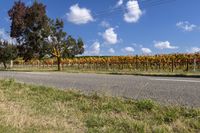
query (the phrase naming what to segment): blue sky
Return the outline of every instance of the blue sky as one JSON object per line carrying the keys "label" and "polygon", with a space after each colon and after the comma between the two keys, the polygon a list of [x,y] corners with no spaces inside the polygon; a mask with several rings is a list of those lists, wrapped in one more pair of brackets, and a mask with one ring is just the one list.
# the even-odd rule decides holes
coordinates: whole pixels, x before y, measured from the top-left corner
{"label": "blue sky", "polygon": [[[85,55],[126,55],[147,54],[170,53],[177,53],[200,52],[200,0],[121,0],[105,0],[101,1],[97,0],[48,0],[37,0],[47,5],[47,15],[51,18],[62,18],[65,23],[65,31],[69,34],[75,37],[80,37],[84,40],[86,49]],[[9,40],[10,22],[6,12],[12,7],[14,0],[2,0],[0,3],[0,38]],[[28,5],[30,5],[32,1],[30,0],[22,0]]]}

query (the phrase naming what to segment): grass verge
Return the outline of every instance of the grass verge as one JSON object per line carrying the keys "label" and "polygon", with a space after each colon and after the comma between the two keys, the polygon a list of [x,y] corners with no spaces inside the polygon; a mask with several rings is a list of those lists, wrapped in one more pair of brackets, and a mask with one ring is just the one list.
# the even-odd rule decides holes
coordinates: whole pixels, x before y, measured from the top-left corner
{"label": "grass verge", "polygon": [[26,133],[30,132],[43,133],[55,132],[62,133],[60,132],[80,133],[84,132],[93,133],[103,132],[116,133],[120,132],[123,133],[144,133],[148,132],[159,133],[170,133],[174,132],[183,133],[200,132],[200,109],[172,106],[162,106],[150,100],[135,101],[130,99],[117,98],[102,96],[96,94],[86,95],[71,90],[65,91],[39,86],[35,86],[17,83],[12,80],[0,80],[0,132],[8,133],[15,132],[22,132]]}
{"label": "grass verge", "polygon": [[[173,72],[163,71],[146,71],[148,72],[143,71],[133,70],[134,71],[128,70],[94,70],[84,69],[70,68],[66,68],[61,72],[72,73],[88,73],[103,74],[120,75],[130,75],[147,76],[151,76],[168,77],[187,77],[196,78],[200,78],[200,73],[199,71],[195,72],[191,71],[189,72],[177,71]],[[4,70],[6,69],[0,69],[0,71],[7,71],[24,72],[60,72],[58,71],[57,71],[56,67],[54,68],[39,68],[25,67],[23,68],[15,68]]]}

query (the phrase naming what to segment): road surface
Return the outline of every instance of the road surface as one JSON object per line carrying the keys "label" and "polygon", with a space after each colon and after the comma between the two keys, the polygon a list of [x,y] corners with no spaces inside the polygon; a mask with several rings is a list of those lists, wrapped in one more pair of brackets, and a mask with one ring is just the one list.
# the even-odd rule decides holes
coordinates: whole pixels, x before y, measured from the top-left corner
{"label": "road surface", "polygon": [[62,89],[77,89],[82,91],[86,93],[91,92],[99,92],[108,95],[116,96],[125,97],[136,99],[146,99],[146,98],[154,100],[160,102],[160,103],[175,104],[190,106],[200,107],[200,78],[193,78],[159,77],[147,77],[143,76],[123,75],[117,75],[95,74],[66,73],[56,72],[10,72],[2,71],[0,74],[0,78],[3,79],[13,78],[20,82],[23,82],[31,84],[42,85],[56,87]]}

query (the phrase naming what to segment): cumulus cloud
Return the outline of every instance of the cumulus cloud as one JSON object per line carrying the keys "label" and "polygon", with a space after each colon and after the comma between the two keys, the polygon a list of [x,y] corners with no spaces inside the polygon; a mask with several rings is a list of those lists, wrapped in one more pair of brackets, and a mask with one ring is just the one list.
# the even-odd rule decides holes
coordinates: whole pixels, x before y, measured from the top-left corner
{"label": "cumulus cloud", "polygon": [[188,21],[183,21],[185,22],[181,21],[177,23],[176,26],[180,29],[187,32],[190,32],[196,29],[197,27],[198,29],[197,25],[189,23]]}
{"label": "cumulus cloud", "polygon": [[124,20],[129,23],[134,23],[138,22],[138,21],[142,15],[143,13],[139,6],[139,4],[137,0],[129,0],[126,5],[126,11],[127,11],[124,15]]}
{"label": "cumulus cloud", "polygon": [[172,46],[170,42],[168,41],[154,41],[154,47],[158,49],[176,49],[179,47],[175,46]]}
{"label": "cumulus cloud", "polygon": [[133,47],[126,47],[122,49],[123,52],[128,53],[133,53],[135,51]]}
{"label": "cumulus cloud", "polygon": [[96,41],[89,47],[88,52],[87,50],[85,54],[92,55],[99,55],[100,53],[100,49],[101,51],[100,47],[100,43],[97,41]]}
{"label": "cumulus cloud", "polygon": [[116,7],[116,8],[121,6],[123,4],[123,0],[118,0],[118,1],[115,7]]}
{"label": "cumulus cloud", "polygon": [[112,48],[111,48],[107,51],[111,54],[114,54],[115,52],[116,51]]}
{"label": "cumulus cloud", "polygon": [[78,6],[80,5],[76,4],[74,6],[73,4],[70,8],[70,12],[66,14],[67,18],[68,21],[72,23],[80,25],[80,24],[84,24],[88,23],[92,21],[94,21],[94,20],[93,18],[90,10],[86,8],[82,8]]}
{"label": "cumulus cloud", "polygon": [[151,49],[147,48],[141,48],[142,53],[145,54],[151,54],[152,53]]}
{"label": "cumulus cloud", "polygon": [[16,40],[11,38],[9,34],[5,32],[5,30],[0,28],[0,40],[2,41],[6,41],[12,44],[15,44],[16,42]]}
{"label": "cumulus cloud", "polygon": [[110,23],[106,21],[102,21],[100,24],[100,26],[104,27],[105,28],[109,28],[110,27]]}
{"label": "cumulus cloud", "polygon": [[115,33],[114,28],[110,28],[106,29],[106,30],[102,35],[103,38],[107,44],[116,44],[118,41],[118,36],[116,32]]}
{"label": "cumulus cloud", "polygon": [[196,53],[200,52],[200,48],[198,47],[192,47],[190,51],[188,52]]}

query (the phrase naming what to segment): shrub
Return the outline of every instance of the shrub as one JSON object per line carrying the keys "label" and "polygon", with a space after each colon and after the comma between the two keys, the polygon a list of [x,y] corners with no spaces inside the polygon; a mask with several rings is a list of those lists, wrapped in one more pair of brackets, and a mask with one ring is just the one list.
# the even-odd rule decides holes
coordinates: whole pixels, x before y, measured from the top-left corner
{"label": "shrub", "polygon": [[177,110],[173,109],[169,109],[169,111],[168,109],[164,115],[164,122],[168,123],[172,122],[176,120],[178,116]]}
{"label": "shrub", "polygon": [[147,110],[145,111],[150,111],[154,108],[155,104],[152,100],[142,100],[137,102],[136,101],[136,105],[139,110],[142,111]]}

